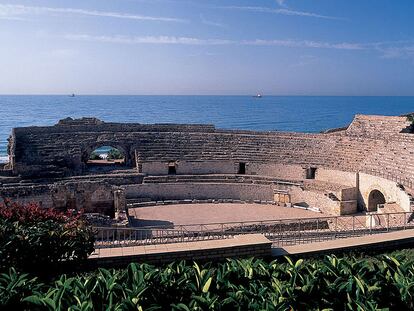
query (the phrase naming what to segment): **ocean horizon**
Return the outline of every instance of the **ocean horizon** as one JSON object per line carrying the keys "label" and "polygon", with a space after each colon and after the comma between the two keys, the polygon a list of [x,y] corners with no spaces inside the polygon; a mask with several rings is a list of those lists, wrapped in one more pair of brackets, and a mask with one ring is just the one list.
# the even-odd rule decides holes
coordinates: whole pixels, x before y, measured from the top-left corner
{"label": "ocean horizon", "polygon": [[193,123],[214,124],[217,128],[230,129],[240,129],[264,131],[294,131],[314,133],[328,129],[346,126],[351,122],[355,114],[398,115],[414,112],[414,96],[264,96],[260,98],[243,95],[81,95],[73,97],[66,95],[0,95],[0,162],[7,162],[7,139],[14,127],[55,125],[60,119],[71,117],[75,118],[86,117],[96,117],[107,122],[156,123]]}

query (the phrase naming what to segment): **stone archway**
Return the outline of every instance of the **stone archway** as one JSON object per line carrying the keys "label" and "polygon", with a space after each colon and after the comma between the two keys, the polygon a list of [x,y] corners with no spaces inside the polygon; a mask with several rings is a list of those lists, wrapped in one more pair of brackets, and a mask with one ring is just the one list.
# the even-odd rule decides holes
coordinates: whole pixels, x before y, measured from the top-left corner
{"label": "stone archway", "polygon": [[87,161],[88,164],[93,164],[94,162],[102,164],[114,164],[112,163],[124,164],[125,162],[125,156],[124,152],[117,148],[109,145],[105,145],[93,150]]}
{"label": "stone archway", "polygon": [[382,192],[376,189],[374,189],[369,193],[368,200],[368,211],[370,212],[377,211],[378,209],[378,205],[381,205],[386,203],[385,196]]}
{"label": "stone archway", "polygon": [[83,171],[88,170],[91,166],[89,162],[92,153],[96,150],[102,147],[110,147],[119,151],[123,156],[123,161],[118,162],[118,166],[120,165],[127,168],[132,166],[131,159],[128,146],[123,145],[113,141],[100,141],[102,142],[97,142],[89,145],[82,150],[81,162],[83,166]]}

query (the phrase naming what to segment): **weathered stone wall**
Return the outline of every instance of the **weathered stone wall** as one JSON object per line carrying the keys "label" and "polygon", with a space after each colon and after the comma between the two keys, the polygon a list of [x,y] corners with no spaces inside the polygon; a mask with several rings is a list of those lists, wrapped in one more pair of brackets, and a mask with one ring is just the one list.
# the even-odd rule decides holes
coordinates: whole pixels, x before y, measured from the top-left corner
{"label": "weathered stone wall", "polygon": [[[236,174],[238,167],[238,163],[231,161],[184,161],[182,160],[174,161],[176,169],[176,174],[188,175],[195,174]],[[146,174],[153,175],[168,175],[168,169],[169,161],[152,161],[142,163],[141,172]]]}
{"label": "weathered stone wall", "polygon": [[[36,203],[45,208],[55,208],[59,210],[65,210],[69,209],[82,210],[86,212],[96,212],[113,216],[114,214],[115,201],[114,194],[119,188],[108,183],[100,181],[78,181],[71,182],[59,182],[40,185],[20,185],[0,187],[0,195],[1,199],[11,199],[16,202],[25,203]],[[126,204],[124,199],[123,204]]]}
{"label": "weathered stone wall", "polygon": [[339,201],[334,201],[325,196],[323,192],[316,191],[312,191],[304,190],[298,187],[290,190],[289,192],[291,196],[291,200],[293,204],[303,205],[307,205],[311,207],[318,208],[322,211],[326,213],[333,214],[339,214]]}
{"label": "weathered stone wall", "polygon": [[[28,178],[43,176],[53,177],[75,175],[85,173],[87,160],[91,152],[98,147],[106,145],[115,147],[125,154],[127,166],[134,167],[140,162],[145,170],[151,173],[161,172],[160,163],[172,161],[183,161],[182,169],[185,171],[197,166],[199,171],[207,172],[221,169],[217,163],[221,161],[230,163],[223,168],[227,173],[234,166],[233,162],[244,162],[249,164],[247,168],[259,174],[267,168],[253,167],[253,163],[288,165],[313,166],[340,169],[346,171],[355,171],[360,165],[365,155],[378,148],[378,142],[368,138],[337,136],[321,134],[307,134],[272,132],[257,132],[216,130],[211,126],[143,125],[103,123],[96,125],[58,125],[51,127],[15,128],[11,139],[13,143],[12,154],[14,172]],[[191,163],[191,161],[213,161],[217,167],[212,168],[207,165]]]}
{"label": "weathered stone wall", "polygon": [[334,170],[321,168],[317,168],[316,175],[315,179],[320,181],[333,182],[343,185],[354,187],[356,186],[356,173],[354,172],[346,172],[339,170]]}
{"label": "weathered stone wall", "polygon": [[270,176],[280,179],[291,180],[303,180],[305,177],[305,170],[306,166],[304,167],[300,165],[279,164],[275,163],[248,163],[246,167],[247,174],[257,175]]}
{"label": "weathered stone wall", "polygon": [[206,133],[214,130],[214,126],[206,125],[158,125],[124,124],[96,122],[96,125],[88,119],[84,123],[76,120],[71,122],[61,122],[57,125],[50,127],[39,127],[17,128],[13,130],[10,139],[10,149],[13,171],[25,177],[33,177],[46,176],[55,177],[81,174],[85,170],[87,161],[92,151],[100,146],[111,146],[120,150],[125,156],[127,165],[134,166],[135,151],[139,145],[153,145],[156,149],[157,137],[165,140],[176,132]]}
{"label": "weathered stone wall", "polygon": [[[187,161],[179,160],[177,161],[171,161],[176,163],[176,174],[188,175],[209,174],[237,174],[239,169],[239,161],[229,161],[224,160],[220,161],[212,160]],[[282,164],[262,163],[246,161],[245,163],[245,175],[257,175],[274,177],[280,179],[297,180],[301,180],[305,178],[305,174],[306,166],[296,165]],[[168,174],[168,169],[169,161],[152,161],[142,163],[140,172],[151,175],[164,175]]]}
{"label": "weathered stone wall", "polygon": [[126,196],[133,198],[139,197],[144,198],[148,198],[154,201],[171,200],[196,199],[200,199],[200,200],[213,198],[220,199],[251,200],[273,201],[273,191],[275,187],[271,185],[236,184],[214,183],[187,183],[183,184],[177,183],[155,183],[153,184],[131,185],[125,186]]}

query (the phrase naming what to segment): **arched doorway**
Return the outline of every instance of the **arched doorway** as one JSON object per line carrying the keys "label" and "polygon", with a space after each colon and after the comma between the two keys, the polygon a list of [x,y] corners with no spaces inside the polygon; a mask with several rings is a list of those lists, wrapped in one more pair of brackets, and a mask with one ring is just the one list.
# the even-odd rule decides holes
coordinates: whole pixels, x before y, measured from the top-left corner
{"label": "arched doorway", "polygon": [[378,190],[372,190],[369,195],[368,200],[368,210],[369,212],[376,211],[378,210],[378,206],[381,205],[385,204],[386,202],[384,194]]}
{"label": "arched doorway", "polygon": [[126,160],[126,156],[123,150],[109,145],[103,145],[105,146],[100,146],[92,151],[88,154],[87,153],[86,164],[90,172],[91,171],[108,171],[119,168],[125,165]]}

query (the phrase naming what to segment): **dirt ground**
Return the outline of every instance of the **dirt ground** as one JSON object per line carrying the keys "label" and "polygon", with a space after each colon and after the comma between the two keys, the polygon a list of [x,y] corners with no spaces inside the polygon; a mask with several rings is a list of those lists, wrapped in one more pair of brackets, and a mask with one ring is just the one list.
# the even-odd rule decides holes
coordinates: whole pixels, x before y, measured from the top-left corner
{"label": "dirt ground", "polygon": [[218,204],[210,203],[204,204],[159,205],[159,206],[144,207],[129,209],[129,214],[132,218],[132,222],[134,226],[148,226],[171,225],[169,226],[200,224],[236,222],[256,221],[302,218],[312,218],[328,216],[330,215],[294,208],[290,208],[273,205],[253,204],[221,203]]}

